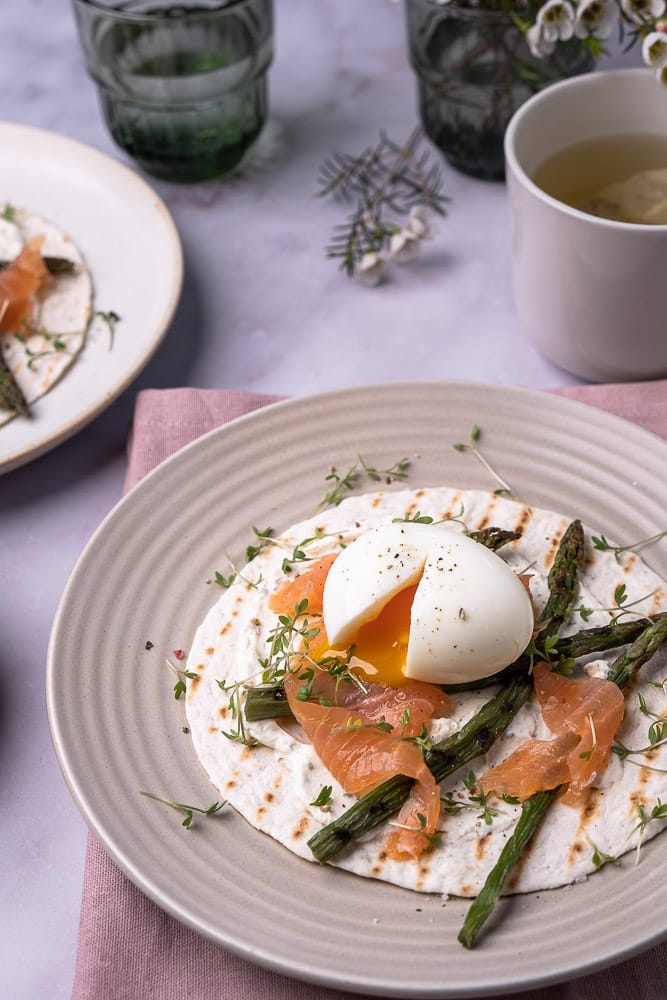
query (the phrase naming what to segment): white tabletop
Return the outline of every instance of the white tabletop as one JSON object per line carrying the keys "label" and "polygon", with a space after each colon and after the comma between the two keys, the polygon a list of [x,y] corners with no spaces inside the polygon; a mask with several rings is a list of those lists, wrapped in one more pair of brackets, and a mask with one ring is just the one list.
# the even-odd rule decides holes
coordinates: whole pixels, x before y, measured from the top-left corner
{"label": "white tabletop", "polygon": [[[342,219],[340,208],[315,198],[318,166],[332,151],[360,152],[384,128],[393,139],[406,139],[417,121],[415,82],[407,62],[403,9],[388,0],[276,0],[276,56],[270,75],[271,117],[254,172],[226,181],[184,187],[152,182],[172,213],[182,239],[186,263],[183,296],[170,331],[156,356],[126,392],[89,426],[48,454],[0,478],[0,670],[1,838],[0,949],[4,996],[56,1000],[70,996],[74,967],[86,830],[62,779],[51,745],[44,696],[45,659],[50,628],[65,582],[89,536],[122,494],[127,434],[138,390],[185,385],[299,394],[382,380],[437,378],[548,387],[577,381],[543,359],[522,334],[512,300],[508,209],[505,185],[469,179],[443,163],[450,210],[419,260],[396,270],[390,283],[371,289],[349,280],[322,252],[333,225]],[[4,0],[0,68],[1,116],[8,120],[38,126],[81,140],[125,162],[104,129],[92,84],[85,73],[69,4],[34,0]]]}

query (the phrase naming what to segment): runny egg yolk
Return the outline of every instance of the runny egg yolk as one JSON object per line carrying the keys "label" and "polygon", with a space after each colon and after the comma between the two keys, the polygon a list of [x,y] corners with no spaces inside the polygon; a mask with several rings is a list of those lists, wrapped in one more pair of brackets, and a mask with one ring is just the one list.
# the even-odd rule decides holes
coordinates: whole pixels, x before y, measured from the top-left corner
{"label": "runny egg yolk", "polygon": [[398,593],[384,607],[377,618],[362,625],[353,641],[354,656],[362,661],[354,666],[355,671],[370,680],[376,682],[382,682],[397,688],[408,681],[404,673],[405,668],[410,627],[410,614],[416,586],[411,586]]}
{"label": "runny egg yolk", "polygon": [[384,683],[393,687],[398,687],[408,682],[404,672],[405,668],[410,627],[410,614],[416,586],[410,586],[401,591],[390,600],[375,619],[363,624],[352,641],[354,657],[351,668],[357,675],[376,683]]}

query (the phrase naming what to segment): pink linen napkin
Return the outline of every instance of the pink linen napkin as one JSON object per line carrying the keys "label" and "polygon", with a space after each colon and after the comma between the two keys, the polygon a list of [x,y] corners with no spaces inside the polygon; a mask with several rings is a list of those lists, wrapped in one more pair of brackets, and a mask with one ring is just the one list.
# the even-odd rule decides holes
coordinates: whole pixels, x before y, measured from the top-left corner
{"label": "pink linen napkin", "polygon": [[[86,855],[73,1000],[304,1000],[354,1000],[355,995],[299,982],[253,965],[225,951],[174,920],[138,890],[114,864],[91,833]],[[138,395],[130,444],[126,491],[167,456],[210,429],[275,400],[279,397],[218,390],[171,389],[144,391]],[[652,1000],[667,995],[667,943],[639,957],[580,980],[520,994],[526,1000]],[[667,439],[667,381],[571,387],[556,391],[623,416]]]}

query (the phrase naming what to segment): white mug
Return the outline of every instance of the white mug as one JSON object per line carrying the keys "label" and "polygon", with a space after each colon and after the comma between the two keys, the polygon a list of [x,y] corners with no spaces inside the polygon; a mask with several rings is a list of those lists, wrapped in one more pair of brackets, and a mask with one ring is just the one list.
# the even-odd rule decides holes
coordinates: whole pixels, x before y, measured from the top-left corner
{"label": "white mug", "polygon": [[667,90],[659,84],[653,70],[644,68],[595,72],[554,84],[529,99],[513,116],[505,134],[505,151],[512,230],[513,277],[516,308],[526,332],[544,355],[560,367],[584,379],[595,381],[643,380],[667,375],[667,225],[641,225],[601,219],[573,208],[544,193],[531,179],[548,158],[570,146],[598,136],[661,133],[667,136]]}

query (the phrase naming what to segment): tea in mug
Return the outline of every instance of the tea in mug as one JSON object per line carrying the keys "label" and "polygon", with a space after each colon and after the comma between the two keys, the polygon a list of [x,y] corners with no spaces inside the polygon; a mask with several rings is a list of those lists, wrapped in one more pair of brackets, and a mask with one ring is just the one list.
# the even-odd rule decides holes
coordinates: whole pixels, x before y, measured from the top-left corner
{"label": "tea in mug", "polygon": [[533,176],[534,182],[546,193],[562,202],[587,213],[616,221],[652,225],[667,225],[667,136],[658,133],[601,136],[569,146],[550,157],[538,167]]}

